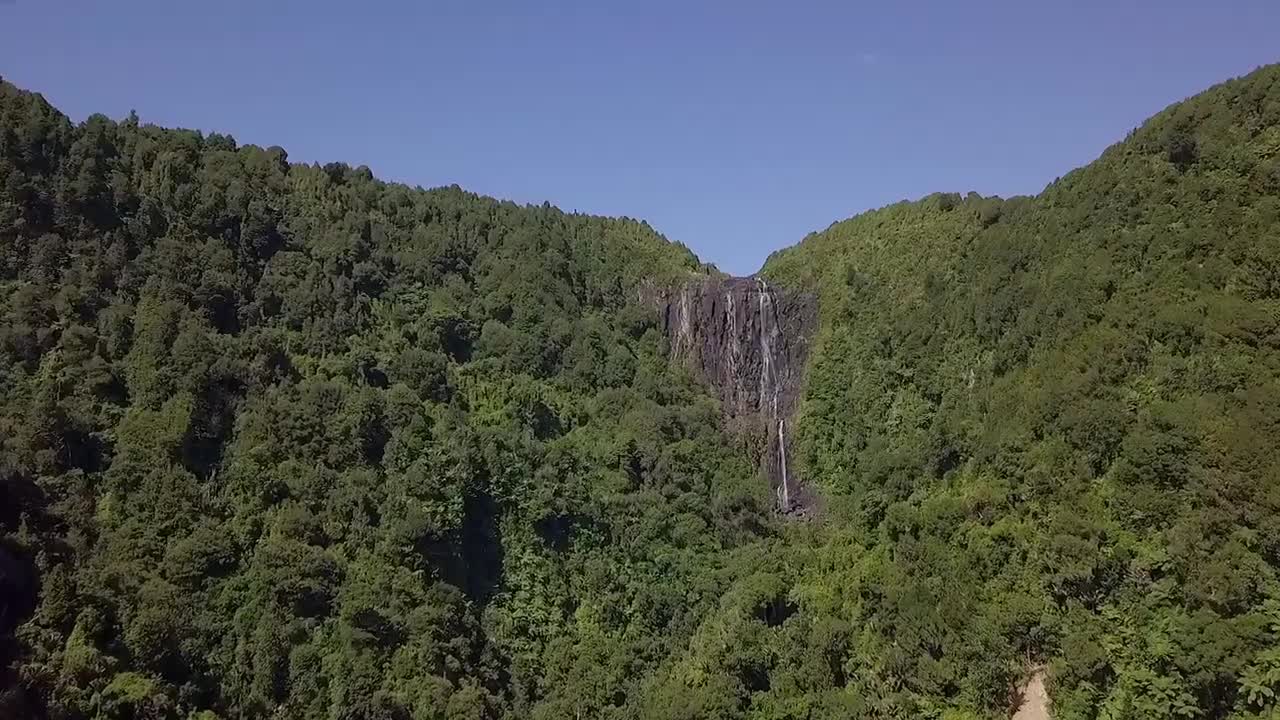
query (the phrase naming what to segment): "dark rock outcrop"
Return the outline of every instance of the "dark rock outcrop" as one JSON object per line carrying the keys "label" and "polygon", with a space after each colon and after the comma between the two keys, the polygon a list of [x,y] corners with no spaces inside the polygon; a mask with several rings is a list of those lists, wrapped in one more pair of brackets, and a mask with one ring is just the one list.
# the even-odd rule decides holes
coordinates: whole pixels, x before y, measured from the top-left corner
{"label": "dark rock outcrop", "polygon": [[659,309],[673,360],[685,364],[718,393],[728,427],[753,439],[760,467],[769,480],[782,512],[802,514],[812,510],[813,498],[788,466],[791,421],[800,396],[805,362],[816,321],[816,298],[809,294],[784,290],[755,277],[737,278],[707,276],[691,280],[676,288],[650,289],[650,299]]}

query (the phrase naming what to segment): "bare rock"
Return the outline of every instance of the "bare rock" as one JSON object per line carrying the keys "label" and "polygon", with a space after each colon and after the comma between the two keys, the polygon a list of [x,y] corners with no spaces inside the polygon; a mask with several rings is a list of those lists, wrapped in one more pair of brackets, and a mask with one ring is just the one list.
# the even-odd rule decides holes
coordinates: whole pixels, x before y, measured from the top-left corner
{"label": "bare rock", "polygon": [[760,466],[774,490],[781,512],[803,515],[813,512],[814,496],[788,466],[791,422],[802,390],[803,372],[817,318],[815,295],[785,290],[756,277],[705,276],[690,280],[675,288],[650,288],[645,291],[648,300],[659,309],[673,362],[683,363],[718,393],[728,427],[754,441]]}

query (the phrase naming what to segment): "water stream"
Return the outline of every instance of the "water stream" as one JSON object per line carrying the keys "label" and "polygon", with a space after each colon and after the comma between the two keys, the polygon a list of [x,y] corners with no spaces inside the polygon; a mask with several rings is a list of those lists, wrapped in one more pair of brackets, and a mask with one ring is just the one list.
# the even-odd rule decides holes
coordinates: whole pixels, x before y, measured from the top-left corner
{"label": "water stream", "polygon": [[779,350],[778,343],[780,329],[776,301],[766,281],[758,278],[758,320],[760,324],[758,335],[761,369],[759,381],[758,404],[762,410],[768,397],[768,426],[777,427],[775,437],[780,473],[780,481],[778,492],[780,509],[784,512],[790,511],[790,485],[787,471],[786,452],[785,419],[779,413],[778,401],[782,383],[778,373],[778,363],[775,354]]}
{"label": "water stream", "polygon": [[719,394],[723,414],[740,429],[753,426],[764,446],[758,465],[774,489],[778,510],[788,514],[806,512],[809,500],[802,483],[792,476],[787,447],[790,415],[795,409],[803,363],[815,317],[816,303],[807,296],[775,287],[761,278],[705,277],[690,281],[671,291],[657,291],[651,296],[661,309],[673,359],[691,366]]}

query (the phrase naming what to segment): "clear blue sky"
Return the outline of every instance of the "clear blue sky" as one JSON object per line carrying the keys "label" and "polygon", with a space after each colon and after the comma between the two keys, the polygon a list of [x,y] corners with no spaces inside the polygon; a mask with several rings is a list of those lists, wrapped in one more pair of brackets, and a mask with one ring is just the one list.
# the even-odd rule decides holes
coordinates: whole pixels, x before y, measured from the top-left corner
{"label": "clear blue sky", "polygon": [[1054,178],[1089,160],[1149,115],[1177,99],[1280,58],[1280,3],[1275,0],[1191,0],[764,2],[520,0],[516,2],[134,1],[0,0],[0,75],[39,92],[78,121],[93,111],[119,117],[136,108],[144,121],[232,133],[242,143],[285,146],[293,160],[367,163],[380,177],[426,186],[449,184],[521,202],[549,201],[565,209],[642,218],[729,272],[752,273],[770,252],[858,211],[940,190],[1004,195],[1034,193]]}

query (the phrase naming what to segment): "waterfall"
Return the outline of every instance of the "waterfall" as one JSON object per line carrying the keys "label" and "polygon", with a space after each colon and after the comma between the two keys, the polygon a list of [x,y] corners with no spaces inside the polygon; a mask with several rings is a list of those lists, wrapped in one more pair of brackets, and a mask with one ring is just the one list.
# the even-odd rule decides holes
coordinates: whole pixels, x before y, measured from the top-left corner
{"label": "waterfall", "polygon": [[780,473],[778,492],[780,510],[787,513],[790,509],[790,487],[786,459],[785,421],[779,410],[779,395],[782,383],[778,373],[778,365],[774,356],[780,331],[777,309],[772,291],[765,280],[758,279],[758,315],[759,326],[758,339],[761,362],[757,406],[762,413],[766,412],[766,398],[768,398],[766,428],[772,429],[776,427],[776,434],[766,431],[766,437],[772,436],[775,443]]}
{"label": "waterfall", "polygon": [[788,455],[788,425],[798,399],[800,374],[816,318],[816,304],[810,296],[775,287],[760,277],[732,278],[710,276],[696,278],[668,291],[656,291],[653,298],[664,312],[664,331],[670,343],[672,360],[686,364],[718,392],[722,413],[736,431],[751,431],[753,446],[758,449],[759,468],[774,492],[778,510],[789,515],[806,512],[809,500],[801,478],[793,477]]}
{"label": "waterfall", "polygon": [[781,483],[781,508],[783,512],[787,512],[791,509],[790,502],[790,490],[787,470],[786,449],[784,430],[784,420],[779,417],[777,426],[779,451],[780,455]]}
{"label": "waterfall", "polygon": [[740,400],[741,388],[738,372],[741,340],[740,342],[736,310],[734,300],[734,295],[731,289],[727,289],[724,294],[726,303],[725,315],[727,328],[726,337],[729,341],[728,350],[726,354],[726,375],[736,401]]}
{"label": "waterfall", "polygon": [[689,304],[689,292],[687,288],[680,293],[679,313],[680,321],[675,345],[679,351],[689,351],[693,346],[693,338],[692,315]]}
{"label": "waterfall", "polygon": [[[776,380],[774,376],[773,361],[772,334],[768,320],[769,315],[766,311],[766,306],[770,304],[771,299],[767,285],[763,279],[758,279],[759,286],[757,316],[759,324],[758,341],[760,348],[761,368],[757,398],[758,408],[763,405],[771,390],[776,393]],[[771,329],[776,331],[776,322]]]}

